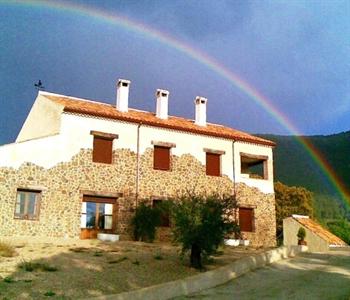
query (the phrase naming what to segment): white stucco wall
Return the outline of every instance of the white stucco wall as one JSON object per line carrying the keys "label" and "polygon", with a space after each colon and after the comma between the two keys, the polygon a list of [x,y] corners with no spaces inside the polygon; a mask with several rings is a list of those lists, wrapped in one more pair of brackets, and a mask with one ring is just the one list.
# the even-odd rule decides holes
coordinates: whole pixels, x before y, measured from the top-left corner
{"label": "white stucco wall", "polygon": [[[137,153],[137,124],[128,123],[115,120],[82,116],[62,112],[61,117],[59,134],[53,136],[36,139],[19,143],[10,144],[0,147],[0,166],[5,166],[17,168],[24,162],[30,162],[44,167],[49,168],[60,162],[69,161],[73,155],[77,154],[81,149],[92,148],[93,142],[93,137],[90,133],[91,130],[109,133],[118,134],[119,138],[113,141],[113,149],[127,148]],[[148,148],[153,147],[152,141],[173,143],[177,146],[171,149],[171,154],[179,156],[186,154],[190,154],[195,157],[204,165],[206,156],[203,148],[207,148],[226,152],[221,156],[221,170],[223,175],[227,175],[231,180],[235,179],[236,182],[244,182],[249,186],[256,187],[265,193],[273,193],[273,173],[272,148],[270,147],[239,142],[234,142],[234,154],[235,162],[233,167],[232,141],[226,139],[199,135],[173,130],[142,125],[140,128],[140,155]],[[269,176],[268,180],[247,178],[241,175],[240,152],[268,156],[268,172]]]}
{"label": "white stucco wall", "polygon": [[[235,162],[235,178],[236,182],[242,182],[252,187],[257,187],[262,191],[266,193],[274,193],[273,184],[273,154],[272,147],[265,146],[261,145],[257,145],[243,142],[234,142]],[[267,165],[267,172],[268,176],[267,180],[265,179],[261,179],[249,178],[241,174],[241,159],[240,154],[241,152],[260,156],[268,156]]]}
{"label": "white stucco wall", "polygon": [[62,136],[58,135],[55,135],[47,137],[34,139],[28,141],[16,143],[9,144],[0,146],[0,167],[10,167],[17,168],[21,166],[24,162],[30,162],[40,166],[48,168],[53,166],[62,161],[67,161],[72,157],[65,150],[62,146]]}
{"label": "white stucco wall", "polygon": [[45,92],[39,92],[39,93],[17,137],[16,142],[19,142],[36,138],[48,136],[58,134],[60,129],[60,117],[63,110],[63,105],[60,105],[46,99],[45,98]]}

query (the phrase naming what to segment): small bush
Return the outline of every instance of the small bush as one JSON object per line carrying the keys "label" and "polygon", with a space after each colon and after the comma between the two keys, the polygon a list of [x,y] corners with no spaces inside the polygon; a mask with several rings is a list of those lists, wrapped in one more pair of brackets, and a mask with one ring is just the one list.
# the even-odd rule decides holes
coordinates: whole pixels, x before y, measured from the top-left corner
{"label": "small bush", "polygon": [[56,294],[56,293],[50,290],[50,291],[47,292],[43,295],[45,296],[52,297],[50,296],[55,296]]}
{"label": "small bush", "polygon": [[163,258],[161,254],[156,254],[155,256],[154,254],[154,259],[158,260],[162,260]]}
{"label": "small bush", "polygon": [[24,261],[18,265],[19,268],[24,270],[25,271],[29,272],[38,271],[54,272],[58,270],[58,268],[47,263],[39,262]]}
{"label": "small bush", "polygon": [[93,255],[94,256],[99,257],[103,255],[104,254],[100,251],[95,251]]}
{"label": "small bush", "polygon": [[41,268],[43,271],[50,272],[55,272],[59,269],[58,268],[52,265],[50,265],[45,263],[43,264],[42,264]]}
{"label": "small bush", "polygon": [[13,246],[10,245],[4,242],[0,242],[0,256],[5,257],[12,257],[16,255],[17,254]]}
{"label": "small bush", "polygon": [[136,259],[136,260],[132,262],[133,264],[138,266],[139,264],[140,266],[140,262]]}
{"label": "small bush", "polygon": [[153,242],[155,238],[156,226],[160,225],[160,212],[159,210],[149,206],[147,206],[142,202],[137,208],[134,217],[132,218],[132,222],[134,237],[135,240],[140,241],[138,240],[149,242]]}
{"label": "small bush", "polygon": [[9,277],[6,277],[2,280],[6,283],[11,283],[15,282],[13,278],[8,276]]}

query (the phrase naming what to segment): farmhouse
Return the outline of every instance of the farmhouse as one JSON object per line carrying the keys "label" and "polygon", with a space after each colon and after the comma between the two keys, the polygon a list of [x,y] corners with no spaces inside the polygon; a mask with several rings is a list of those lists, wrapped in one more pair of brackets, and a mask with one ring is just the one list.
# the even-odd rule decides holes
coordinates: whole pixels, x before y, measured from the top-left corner
{"label": "farmhouse", "polygon": [[[207,99],[200,97],[195,98],[195,120],[168,115],[169,92],[165,90],[156,90],[156,113],[128,108],[130,80],[118,80],[116,87],[116,105],[98,102],[40,91],[15,143],[0,146],[0,236],[31,236],[93,238],[100,232],[120,234],[122,238],[129,238],[130,220],[138,203],[145,201],[152,205],[157,205],[162,201],[175,198],[189,191],[204,194],[214,193],[235,195],[239,206],[236,217],[246,238],[254,245],[275,246],[275,204],[273,184],[273,142],[224,126],[208,123],[206,119]],[[168,227],[170,223],[164,220],[162,228]]]}

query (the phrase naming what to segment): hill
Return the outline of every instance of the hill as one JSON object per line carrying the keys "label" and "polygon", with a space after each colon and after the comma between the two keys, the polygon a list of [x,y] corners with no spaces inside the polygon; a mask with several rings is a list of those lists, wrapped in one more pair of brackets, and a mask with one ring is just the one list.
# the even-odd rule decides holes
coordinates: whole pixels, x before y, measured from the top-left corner
{"label": "hill", "polygon": [[[322,172],[310,155],[308,151],[301,144],[296,136],[286,136],[265,134],[260,136],[276,142],[277,146],[274,151],[274,162],[275,180],[280,181],[288,185],[303,186],[317,194],[321,194],[334,195],[336,192],[327,179],[327,175]],[[321,135],[313,136],[303,136],[306,140],[312,144],[338,175],[345,185],[348,191],[350,191],[350,131],[326,136]]]}
{"label": "hill", "polygon": [[[299,142],[299,137],[265,134],[260,136],[276,142],[277,146],[274,151],[274,175],[275,181],[279,181],[290,186],[299,186],[304,187],[313,192],[314,196],[315,217],[321,222],[326,223],[345,217],[350,221],[350,204],[346,205],[341,200],[339,195],[329,180],[328,175],[321,171],[316,162],[312,158],[308,150]],[[315,148],[328,163],[342,181],[347,190],[350,191],[350,131],[340,133],[326,136],[322,135],[302,137],[312,144]]]}

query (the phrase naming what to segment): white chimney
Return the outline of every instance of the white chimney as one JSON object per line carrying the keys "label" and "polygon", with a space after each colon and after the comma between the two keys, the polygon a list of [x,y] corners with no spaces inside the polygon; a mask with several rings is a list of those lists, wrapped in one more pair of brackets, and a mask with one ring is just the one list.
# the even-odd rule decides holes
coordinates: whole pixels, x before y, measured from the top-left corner
{"label": "white chimney", "polygon": [[156,96],[156,117],[162,119],[168,119],[168,103],[169,91],[160,89],[157,89]]}
{"label": "white chimney", "polygon": [[123,112],[128,112],[128,106],[129,90],[130,82],[129,80],[119,79],[117,83],[117,92],[116,107],[118,111]]}
{"label": "white chimney", "polygon": [[197,96],[195,100],[195,124],[196,124],[200,126],[206,126],[206,111],[207,99],[203,97]]}

